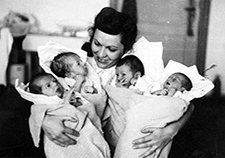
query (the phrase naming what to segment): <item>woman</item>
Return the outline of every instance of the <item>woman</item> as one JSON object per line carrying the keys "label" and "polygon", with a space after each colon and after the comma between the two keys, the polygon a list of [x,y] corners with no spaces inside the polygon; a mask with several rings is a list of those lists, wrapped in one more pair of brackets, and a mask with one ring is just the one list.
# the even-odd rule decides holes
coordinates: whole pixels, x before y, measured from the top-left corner
{"label": "woman", "polygon": [[[93,28],[91,30],[90,43],[86,43],[82,48],[88,52],[89,59],[88,61],[99,75],[104,86],[115,74],[115,66],[119,59],[130,50],[135,42],[137,34],[137,27],[130,17],[122,13],[118,12],[111,8],[106,7],[102,9],[98,15],[96,16]],[[146,148],[146,152],[141,155],[141,157],[145,157],[152,154],[157,149],[163,149],[173,138],[182,127],[190,116],[193,110],[193,106],[190,107],[186,114],[177,122],[173,123],[169,125],[164,128],[158,129],[149,129],[140,132],[149,134],[141,138],[134,140],[133,145],[134,149]],[[61,146],[65,146],[69,145],[76,144],[76,141],[72,137],[78,137],[79,133],[72,129],[66,128],[63,124],[63,120],[58,119],[53,116],[46,115],[42,125],[43,130],[50,140]],[[103,121],[106,121],[106,124],[104,128],[105,132],[105,137],[108,142],[111,146],[113,150],[121,133],[123,129],[119,128],[121,124],[119,123],[124,121],[124,117],[119,115],[112,115],[114,110],[112,106],[108,106],[104,112]],[[97,96],[101,99],[101,94]],[[110,109],[112,111],[109,113]],[[51,127],[54,125],[54,128]]]}

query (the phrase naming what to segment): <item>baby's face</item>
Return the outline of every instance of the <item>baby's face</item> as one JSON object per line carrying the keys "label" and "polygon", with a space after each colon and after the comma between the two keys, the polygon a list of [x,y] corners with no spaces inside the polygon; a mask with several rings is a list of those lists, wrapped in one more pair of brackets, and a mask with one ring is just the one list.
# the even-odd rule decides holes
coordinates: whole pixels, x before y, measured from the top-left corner
{"label": "baby's face", "polygon": [[168,79],[164,82],[163,87],[168,89],[172,88],[177,90],[180,91],[183,89],[182,85],[182,81],[185,79],[184,76],[180,75],[182,74],[177,74],[175,73],[173,74],[167,78]]}
{"label": "baby's face", "polygon": [[56,95],[60,97],[62,97],[64,91],[63,88],[59,82],[54,78],[50,76],[46,77],[48,76],[44,77],[38,82],[38,86],[42,87],[41,88],[42,94],[44,94],[48,96],[52,96]]}
{"label": "baby's face", "polygon": [[129,88],[129,87],[131,84],[132,78],[133,80],[134,75],[129,66],[125,65],[121,65],[123,66],[116,67],[116,83],[117,85],[121,85],[121,86]]}
{"label": "baby's face", "polygon": [[80,58],[80,57],[76,55],[77,56],[69,56],[67,60],[67,64],[71,65],[70,66],[70,71],[66,76],[69,78],[73,78],[78,75],[86,76],[88,72],[86,65]]}

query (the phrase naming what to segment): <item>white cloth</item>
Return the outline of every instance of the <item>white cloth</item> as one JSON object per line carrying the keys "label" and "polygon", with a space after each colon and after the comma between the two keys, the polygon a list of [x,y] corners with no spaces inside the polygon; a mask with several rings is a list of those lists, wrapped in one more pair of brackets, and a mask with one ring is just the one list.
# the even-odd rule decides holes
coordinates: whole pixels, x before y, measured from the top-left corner
{"label": "white cloth", "polygon": [[[164,67],[163,64],[162,55],[163,51],[162,44],[161,42],[149,42],[145,37],[141,37],[134,45],[133,50],[124,56],[129,55],[131,55],[129,54],[135,55],[142,61],[145,68],[146,76],[148,76],[154,82],[159,80]],[[110,100],[109,101],[109,105],[106,110],[107,114],[106,112],[105,118],[110,117],[110,122],[107,129],[107,132],[111,134],[108,135],[112,138],[107,138],[111,140],[110,141],[109,143],[114,146],[116,146],[118,139],[122,133],[125,127],[126,123],[125,114],[124,110],[120,109],[122,108]],[[115,77],[115,68],[113,67],[114,72],[108,80],[103,82],[105,83],[109,82],[112,78],[113,77]],[[104,70],[108,72],[111,70]]]}
{"label": "white cloth", "polygon": [[145,136],[140,131],[145,128],[150,127],[159,127],[157,128],[163,127],[168,123],[178,120],[184,113],[188,109],[189,102],[187,102],[182,99],[170,97],[161,96],[155,97],[146,96],[135,93],[132,89],[120,88],[107,85],[105,88],[111,102],[117,107],[121,107],[126,116],[125,129],[121,129],[122,133],[119,138],[116,148],[114,158],[135,158],[141,155],[146,149],[136,150],[132,148],[132,141],[137,138]]}
{"label": "white cloth", "polygon": [[57,55],[63,52],[72,52],[78,55],[84,63],[86,63],[87,69],[88,69],[88,73],[85,80],[86,80],[84,84],[81,86],[92,86],[96,88],[99,94],[100,93],[102,92],[102,89],[99,76],[97,74],[89,63],[86,62],[87,60],[87,52],[83,51],[84,50],[78,49],[74,50],[66,47],[55,42],[50,41],[45,44],[46,45],[40,46],[38,47],[38,51],[39,63],[45,72],[50,73],[56,77],[62,85],[68,89],[69,89],[68,85],[69,86],[71,87],[76,81],[73,79],[66,78],[64,79],[55,75],[51,70],[50,67],[51,62],[54,58]]}
{"label": "white cloth", "polygon": [[163,47],[162,42],[150,42],[144,37],[142,37],[134,44],[132,53],[130,54],[136,55],[142,62],[144,66],[145,70],[145,75],[149,77],[154,81],[158,81],[160,77],[164,67],[162,55],[163,55]]}
{"label": "white cloth", "polygon": [[[44,146],[46,157],[51,158],[59,157],[70,158],[77,157],[81,157],[110,158],[110,151],[107,143],[102,135],[98,129],[101,127],[95,127],[92,123],[90,118],[89,120],[89,113],[90,115],[89,109],[94,106],[90,104],[88,101],[82,100],[83,105],[76,108],[68,104],[63,104],[63,100],[56,96],[51,97],[39,94],[33,94],[26,91],[27,86],[20,84],[18,80],[16,80],[15,87],[16,89],[23,98],[28,100],[34,102],[35,104],[31,106],[31,114],[29,120],[30,131],[35,145],[37,147],[39,146],[41,127],[43,119],[46,113],[50,115],[54,115],[62,118],[67,121],[64,122],[65,126],[69,127],[76,130],[80,132],[80,136],[81,137],[77,138],[78,143],[76,145],[72,145],[67,147],[61,147],[57,145],[51,141],[45,136],[44,142]],[[98,125],[94,124],[97,126],[102,126]]]}
{"label": "white cloth", "polygon": [[6,71],[8,63],[9,55],[12,48],[13,38],[11,33],[9,29],[10,28],[2,27],[4,28],[0,28],[0,55],[1,53],[0,62],[0,84],[6,85]]}
{"label": "white cloth", "polygon": [[152,88],[152,85],[156,82],[154,81],[148,76],[145,75],[137,79],[137,81],[134,87],[132,84],[129,88],[132,89],[136,89],[143,92],[143,95],[147,95],[146,96],[150,95],[150,92]]}
{"label": "white cloth", "polygon": [[161,75],[161,77],[160,82],[162,86],[164,82],[171,74],[178,72],[185,74],[188,78],[189,77],[192,82],[193,87],[192,88],[190,91],[185,91],[181,94],[178,96],[184,99],[187,101],[190,101],[194,99],[194,98],[198,98],[202,97],[214,88],[214,84],[210,80],[199,74],[197,67],[194,65],[189,67],[184,65],[181,63],[171,60],[170,60],[163,71]]}

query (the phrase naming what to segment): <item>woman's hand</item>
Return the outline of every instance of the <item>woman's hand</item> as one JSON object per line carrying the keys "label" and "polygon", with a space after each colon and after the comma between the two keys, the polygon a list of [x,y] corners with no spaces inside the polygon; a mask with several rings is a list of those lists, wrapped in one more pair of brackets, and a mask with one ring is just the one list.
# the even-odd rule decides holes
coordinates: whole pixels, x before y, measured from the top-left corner
{"label": "woman's hand", "polygon": [[64,125],[63,123],[65,119],[63,116],[62,118],[50,115],[46,115],[43,121],[42,126],[43,129],[47,137],[56,144],[60,146],[65,147],[69,145],[73,145],[76,144],[76,140],[72,137],[78,137],[79,135],[80,134],[76,131],[65,126]]}
{"label": "woman's hand", "polygon": [[140,131],[143,133],[149,133],[149,135],[143,137],[135,140],[133,142],[133,147],[134,149],[149,148],[146,152],[139,156],[142,158],[146,157],[154,153],[155,151],[155,158],[157,158],[161,152],[164,147],[169,143],[181,128],[183,127],[190,117],[194,109],[194,105],[191,103],[187,111],[180,120],[177,121],[170,124],[163,128],[154,128],[156,129],[150,128],[145,128]]}
{"label": "woman's hand", "polygon": [[[134,149],[149,148],[146,152],[139,156],[142,158],[146,157],[156,152],[154,157],[157,158],[161,152],[164,147],[171,141],[176,134],[176,132],[169,126],[168,126],[164,128],[158,128],[152,129],[154,128],[146,128],[141,131],[143,133],[149,133],[149,135],[143,137],[135,140],[133,141],[133,145]],[[157,153],[156,151],[157,149]]]}

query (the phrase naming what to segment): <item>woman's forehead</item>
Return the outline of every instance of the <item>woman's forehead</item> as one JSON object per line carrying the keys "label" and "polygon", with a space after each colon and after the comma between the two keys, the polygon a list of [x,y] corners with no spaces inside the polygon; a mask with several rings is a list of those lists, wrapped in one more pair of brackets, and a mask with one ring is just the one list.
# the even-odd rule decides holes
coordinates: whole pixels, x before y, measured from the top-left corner
{"label": "woman's forehead", "polygon": [[120,46],[122,45],[121,40],[121,36],[120,34],[116,35],[111,35],[103,32],[97,29],[96,30],[94,35],[94,39],[101,43],[102,45],[109,46]]}

